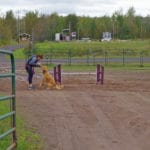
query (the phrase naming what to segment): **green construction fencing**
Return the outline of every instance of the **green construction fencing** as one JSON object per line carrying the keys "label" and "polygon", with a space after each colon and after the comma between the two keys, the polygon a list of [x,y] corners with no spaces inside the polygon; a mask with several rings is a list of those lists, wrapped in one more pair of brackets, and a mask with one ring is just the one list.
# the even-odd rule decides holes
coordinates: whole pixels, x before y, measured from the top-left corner
{"label": "green construction fencing", "polygon": [[3,120],[4,120],[10,117],[11,118],[10,120],[11,128],[6,131],[3,133],[1,134],[0,132],[0,143],[1,141],[1,140],[5,138],[6,136],[11,135],[12,139],[11,143],[7,148],[7,150],[11,150],[15,148],[16,148],[17,144],[16,129],[16,97],[15,99],[16,95],[16,89],[15,72],[15,62],[13,54],[11,51],[1,50],[0,49],[0,54],[8,55],[10,57],[11,63],[11,72],[6,74],[2,73],[0,73],[0,78],[11,78],[11,94],[9,95],[4,96],[0,96],[0,104],[3,101],[10,101],[10,112],[2,115],[1,114],[0,119],[1,125],[3,125]]}

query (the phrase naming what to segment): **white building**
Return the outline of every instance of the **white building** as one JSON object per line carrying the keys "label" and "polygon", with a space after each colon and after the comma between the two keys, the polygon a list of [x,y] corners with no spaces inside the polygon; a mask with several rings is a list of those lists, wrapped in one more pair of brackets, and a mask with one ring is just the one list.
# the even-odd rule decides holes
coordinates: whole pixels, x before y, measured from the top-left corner
{"label": "white building", "polygon": [[112,35],[111,37],[112,33],[108,32],[103,32],[103,35],[101,41],[111,41],[112,39]]}

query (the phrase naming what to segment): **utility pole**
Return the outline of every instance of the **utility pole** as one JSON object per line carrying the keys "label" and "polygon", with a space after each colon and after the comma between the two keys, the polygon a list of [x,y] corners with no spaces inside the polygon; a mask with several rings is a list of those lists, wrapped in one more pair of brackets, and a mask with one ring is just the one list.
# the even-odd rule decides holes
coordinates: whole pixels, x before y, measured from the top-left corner
{"label": "utility pole", "polygon": [[71,33],[71,22],[69,22],[69,33]]}
{"label": "utility pole", "polygon": [[71,22],[69,20],[69,32],[70,40],[72,40],[71,31]]}
{"label": "utility pole", "polygon": [[32,32],[31,36],[32,34],[31,47],[31,55],[33,55],[34,47],[34,28],[32,28]]}
{"label": "utility pole", "polygon": [[79,31],[79,27],[78,30],[78,41],[79,39],[79,33],[80,35]]}
{"label": "utility pole", "polygon": [[112,28],[113,32],[112,30],[113,34],[112,32],[113,36],[113,41],[115,38],[115,23],[116,19],[114,15],[112,17]]}
{"label": "utility pole", "polygon": [[114,35],[115,29],[114,20],[113,22],[113,41],[114,39]]}
{"label": "utility pole", "polygon": [[20,16],[20,11],[18,9],[17,14],[17,31],[18,43],[19,45],[19,41],[20,29],[20,19],[19,14]]}

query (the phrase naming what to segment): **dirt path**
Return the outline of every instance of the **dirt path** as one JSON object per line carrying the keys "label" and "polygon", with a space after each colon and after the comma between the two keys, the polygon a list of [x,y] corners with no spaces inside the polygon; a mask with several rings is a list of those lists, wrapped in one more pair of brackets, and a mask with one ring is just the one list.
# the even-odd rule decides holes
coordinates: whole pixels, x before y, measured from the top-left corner
{"label": "dirt path", "polygon": [[135,72],[129,71],[116,72],[106,71],[105,83],[103,86],[99,85],[95,85],[95,79],[91,76],[84,77],[80,76],[67,76],[63,77],[65,88],[59,91],[53,90],[42,90],[38,88],[33,91],[26,90],[25,82],[18,82],[17,87],[17,102],[18,110],[26,119],[30,127],[34,128],[42,137],[45,144],[44,150],[149,150],[150,148],[150,107],[150,72],[142,72],[144,71]]}

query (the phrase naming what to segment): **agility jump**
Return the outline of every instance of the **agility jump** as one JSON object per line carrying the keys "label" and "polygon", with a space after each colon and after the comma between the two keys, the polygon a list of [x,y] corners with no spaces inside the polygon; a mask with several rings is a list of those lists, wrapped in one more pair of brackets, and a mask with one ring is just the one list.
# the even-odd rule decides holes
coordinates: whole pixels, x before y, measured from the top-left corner
{"label": "agility jump", "polygon": [[[103,66],[99,64],[97,64],[96,69],[96,74],[94,73],[89,73],[95,75],[96,75],[96,84],[104,84],[104,66]],[[54,79],[57,84],[61,84],[62,82],[62,74],[61,65],[60,64],[56,66],[55,65],[53,72],[54,70],[53,76],[54,74]],[[86,73],[71,73],[72,75],[76,74],[80,74],[78,75],[83,74],[88,74]]]}

